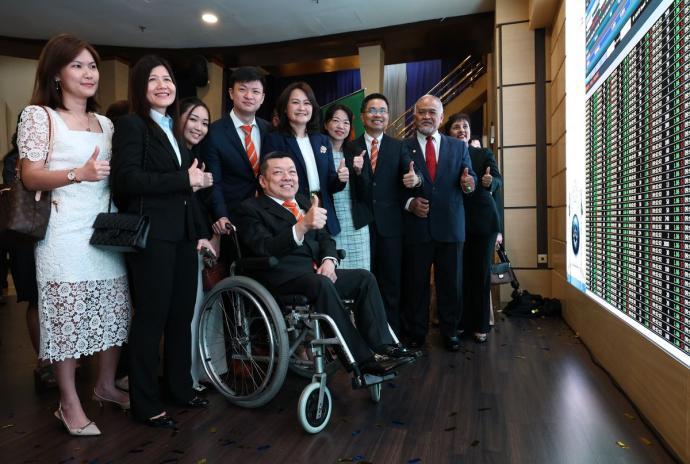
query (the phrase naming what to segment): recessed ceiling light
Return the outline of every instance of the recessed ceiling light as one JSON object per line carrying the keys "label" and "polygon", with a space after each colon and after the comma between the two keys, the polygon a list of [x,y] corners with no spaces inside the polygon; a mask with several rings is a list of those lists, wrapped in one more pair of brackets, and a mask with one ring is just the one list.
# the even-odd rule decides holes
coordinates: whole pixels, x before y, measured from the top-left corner
{"label": "recessed ceiling light", "polygon": [[202,14],[201,19],[205,22],[209,24],[214,24],[218,22],[218,18],[215,14],[209,13],[206,13]]}

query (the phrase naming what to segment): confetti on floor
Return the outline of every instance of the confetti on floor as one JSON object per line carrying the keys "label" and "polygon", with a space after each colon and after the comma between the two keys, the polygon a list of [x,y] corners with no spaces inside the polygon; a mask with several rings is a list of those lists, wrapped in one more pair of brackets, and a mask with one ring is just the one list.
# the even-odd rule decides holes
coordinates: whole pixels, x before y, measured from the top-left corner
{"label": "confetti on floor", "polygon": [[652,446],[653,444],[654,443],[650,440],[644,437],[640,437],[640,440],[644,445],[648,446]]}
{"label": "confetti on floor", "polygon": [[628,419],[630,420],[634,420],[636,419],[634,415],[626,412],[625,414],[624,412],[624,416]]}
{"label": "confetti on floor", "polygon": [[272,447],[270,446],[272,445],[266,444],[264,445],[259,446],[255,449],[257,449],[257,451],[264,451]]}
{"label": "confetti on floor", "polygon": [[15,424],[6,424],[1,427],[1,429],[5,429],[13,427],[15,427]]}
{"label": "confetti on floor", "polygon": [[456,430],[457,427],[455,426],[450,426],[452,427],[448,427],[443,430],[447,432],[448,432]]}
{"label": "confetti on floor", "polygon": [[421,458],[412,458],[414,459],[409,459],[407,462],[407,464],[417,464],[421,462]]}
{"label": "confetti on floor", "polygon": [[488,411],[492,409],[493,408],[487,407],[483,407],[485,408],[479,408],[478,411],[481,412]]}
{"label": "confetti on floor", "polygon": [[360,434],[361,432],[361,430],[356,430],[352,432],[352,436],[356,436]]}
{"label": "confetti on floor", "polygon": [[449,415],[449,417],[452,417],[457,415],[458,414],[455,410],[453,413],[452,411]]}
{"label": "confetti on floor", "polygon": [[517,356],[513,356],[513,358],[520,359],[527,359],[526,356],[520,355],[515,355]]}
{"label": "confetti on floor", "polygon": [[472,447],[477,447],[479,445],[480,441],[479,440],[475,440],[469,445]]}
{"label": "confetti on floor", "polygon": [[620,448],[627,449],[630,447],[622,441],[617,441],[616,443]]}
{"label": "confetti on floor", "polygon": [[392,424],[402,426],[406,425],[405,424],[405,423],[399,420],[394,420],[393,419]]}
{"label": "confetti on floor", "polygon": [[217,428],[215,427],[211,427],[209,430],[210,433],[215,433],[217,432]]}

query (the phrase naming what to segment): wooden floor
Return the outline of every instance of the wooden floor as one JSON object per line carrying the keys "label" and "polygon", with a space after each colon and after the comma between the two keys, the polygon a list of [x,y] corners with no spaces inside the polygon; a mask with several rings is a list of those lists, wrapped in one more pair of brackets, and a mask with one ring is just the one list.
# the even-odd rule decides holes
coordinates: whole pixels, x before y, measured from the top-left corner
{"label": "wooden floor", "polygon": [[24,306],[11,303],[0,307],[0,463],[6,463],[271,463],[326,463],[349,462],[398,463],[662,463],[674,462],[605,373],[593,364],[585,348],[561,320],[510,319],[498,314],[496,327],[487,344],[479,345],[467,340],[461,353],[451,354],[438,347],[438,333],[432,332],[427,356],[401,374],[394,382],[384,386],[380,404],[372,404],[366,391],[353,391],[342,368],[329,382],[335,405],[329,427],[314,437],[303,432],[296,418],[296,403],[305,381],[289,374],[282,392],[269,404],[257,410],[240,409],[227,403],[217,392],[210,393],[211,407],[206,410],[171,409],[179,423],[178,431],[152,429],[135,423],[127,414],[113,408],[101,409],[88,398],[95,371],[88,363],[80,369],[79,386],[87,412],[104,433],[97,438],[71,438],[52,415],[57,406],[57,391],[38,395],[33,391],[32,370],[35,362],[24,324]]}

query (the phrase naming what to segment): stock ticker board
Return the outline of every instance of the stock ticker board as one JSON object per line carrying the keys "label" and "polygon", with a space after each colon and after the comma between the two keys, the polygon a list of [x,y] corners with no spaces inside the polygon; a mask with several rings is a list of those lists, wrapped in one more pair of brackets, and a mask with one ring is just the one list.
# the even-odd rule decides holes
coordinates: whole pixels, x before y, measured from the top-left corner
{"label": "stock ticker board", "polygon": [[[655,19],[635,44],[630,44],[609,73],[588,64],[588,88],[597,85],[586,99],[586,228],[587,290],[686,354],[690,354],[690,152],[690,75],[686,61],[690,51],[690,0],[663,3],[663,13],[655,15]],[[654,2],[628,2],[600,1],[602,5],[611,9],[625,3],[628,28],[644,9],[654,7]],[[615,58],[615,52],[607,58],[601,53],[601,60]]]}

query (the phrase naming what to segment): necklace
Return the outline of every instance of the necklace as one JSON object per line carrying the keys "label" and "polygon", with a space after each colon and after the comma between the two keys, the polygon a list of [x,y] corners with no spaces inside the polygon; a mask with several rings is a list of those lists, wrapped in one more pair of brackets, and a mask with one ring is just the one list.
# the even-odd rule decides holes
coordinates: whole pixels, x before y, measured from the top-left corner
{"label": "necklace", "polygon": [[91,132],[91,119],[92,121],[91,113],[85,113],[86,120],[80,120],[76,115],[71,113],[72,112],[68,110],[63,113],[68,114],[77,127],[78,130],[83,130],[87,132]]}

